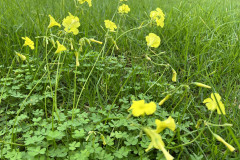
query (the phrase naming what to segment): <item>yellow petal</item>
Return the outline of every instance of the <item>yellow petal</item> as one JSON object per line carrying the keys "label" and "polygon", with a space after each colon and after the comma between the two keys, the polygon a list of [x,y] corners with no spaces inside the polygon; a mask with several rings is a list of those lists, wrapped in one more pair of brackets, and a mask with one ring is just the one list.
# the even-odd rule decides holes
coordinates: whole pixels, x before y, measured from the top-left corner
{"label": "yellow petal", "polygon": [[211,98],[208,98],[204,100],[203,103],[209,103],[213,101]]}
{"label": "yellow petal", "polygon": [[16,51],[16,55],[23,61],[25,61],[26,60],[26,56],[23,55],[17,52]]}
{"label": "yellow petal", "polygon": [[211,97],[213,100],[214,106],[215,104],[215,109],[217,109],[217,113],[220,114],[225,114],[223,115],[227,114],[225,112],[225,107],[221,100],[221,96],[217,93],[213,93],[212,92]]}
{"label": "yellow petal", "polygon": [[157,119],[155,121],[157,128],[155,131],[155,132],[159,133],[163,131],[166,127],[163,122]]}
{"label": "yellow petal", "polygon": [[208,110],[209,110],[213,111],[217,109],[217,105],[215,101],[214,101],[210,98],[208,98],[204,100],[203,103],[207,103],[205,105],[207,106]]}
{"label": "yellow petal", "polygon": [[145,109],[146,107],[145,112],[148,116],[149,115],[153,114],[156,110],[156,104],[154,102],[150,102],[150,103],[145,104]]}
{"label": "yellow petal", "polygon": [[156,110],[156,104],[153,102],[147,103],[146,104],[144,100],[141,100],[137,101],[133,101],[133,102],[131,106],[128,110],[132,110],[132,112],[133,116],[137,117],[141,115],[145,115],[145,114],[149,115],[153,114]]}
{"label": "yellow petal", "polygon": [[145,151],[147,152],[154,147],[153,142],[151,142],[148,147]]}
{"label": "yellow petal", "polygon": [[147,45],[150,47],[158,48],[160,44],[161,40],[160,37],[153,33],[151,33],[147,36],[146,37]]}
{"label": "yellow petal", "polygon": [[177,81],[177,73],[172,67],[172,75],[173,73],[172,77],[172,81],[175,82]]}
{"label": "yellow petal", "polygon": [[58,48],[57,49],[55,53],[59,53],[63,51],[67,50],[66,47],[59,43],[59,41],[57,41]]}
{"label": "yellow petal", "polygon": [[145,132],[151,139],[150,147],[148,147],[148,149],[149,151],[149,148],[153,148],[153,147],[160,150],[165,146],[164,142],[162,140],[161,136],[153,130],[151,129],[145,128],[143,129]]}
{"label": "yellow petal", "polygon": [[159,133],[162,132],[165,128],[169,128],[170,130],[175,131],[176,127],[175,121],[174,120],[170,115],[167,120],[163,121],[161,121],[157,119],[155,121],[157,128],[155,131],[157,132],[155,133]]}
{"label": "yellow petal", "polygon": [[223,138],[216,134],[213,134],[216,139],[221,142],[232,152],[236,149],[235,148],[226,142]]}
{"label": "yellow petal", "polygon": [[75,52],[76,60],[76,66],[77,66],[81,65],[79,63],[79,58],[78,60],[79,54],[78,52]]}
{"label": "yellow petal", "polygon": [[153,147],[162,151],[164,155],[167,160],[171,160],[174,159],[164,147],[165,147],[165,145],[163,141],[162,140],[161,136],[153,130],[152,129],[144,128],[143,129],[147,135],[151,138],[151,142],[146,150],[145,150],[146,152],[153,148]]}
{"label": "yellow petal", "polygon": [[159,102],[159,106],[163,105],[164,102],[168,100],[171,96],[169,93],[166,97]]}
{"label": "yellow petal", "polygon": [[210,90],[211,86],[206,85],[202,83],[196,82],[192,83],[199,87],[208,88],[209,88]]}
{"label": "yellow petal", "polygon": [[115,23],[109,20],[104,20],[105,24],[105,27],[108,29],[110,29],[110,31],[115,31],[113,30],[117,29],[117,27]]}
{"label": "yellow petal", "polygon": [[119,6],[118,11],[118,13],[122,14],[126,14],[131,11],[130,10],[130,9],[128,5],[122,4],[124,5]]}
{"label": "yellow petal", "polygon": [[141,100],[137,101],[133,101],[132,105],[131,106],[128,110],[131,110],[140,106],[143,106],[145,102],[144,100]]}
{"label": "yellow petal", "polygon": [[156,20],[157,26],[160,26],[162,29],[164,26],[164,18],[158,19],[157,17]]}
{"label": "yellow petal", "polygon": [[141,108],[135,108],[137,109],[133,109],[132,112],[133,116],[138,117],[142,115],[144,115],[144,110]]}
{"label": "yellow petal", "polygon": [[208,103],[206,103],[206,105],[208,109],[209,110],[213,111],[217,109],[217,107],[216,103],[215,103],[212,101]]}
{"label": "yellow petal", "polygon": [[[221,100],[221,96],[217,93],[213,93],[212,92],[211,97],[215,102],[216,100],[219,101]],[[216,97],[216,98],[215,99],[215,97]]]}
{"label": "yellow petal", "polygon": [[50,14],[49,16],[50,20],[50,24],[49,24],[48,28],[50,28],[54,26],[62,27],[61,26],[61,25],[55,21],[55,20]]}
{"label": "yellow petal", "polygon": [[173,160],[175,158],[171,155],[170,154],[163,146],[161,150],[162,151],[166,159],[167,160]]}
{"label": "yellow petal", "polygon": [[155,21],[158,27],[159,25],[162,29],[164,26],[164,24],[165,16],[163,12],[160,8],[158,8],[154,11],[151,11],[150,14],[151,19]]}
{"label": "yellow petal", "polygon": [[73,16],[70,12],[68,17],[67,15],[67,17],[63,19],[62,25],[66,28],[63,29],[68,33],[72,33],[71,32],[75,35],[77,35],[79,33],[78,28],[80,25],[79,18],[75,16]]}
{"label": "yellow petal", "polygon": [[78,0],[80,4],[84,4],[82,3],[87,2],[90,8],[92,5],[92,0]]}
{"label": "yellow petal", "polygon": [[104,43],[91,38],[90,41],[93,42],[100,44]]}
{"label": "yellow petal", "polygon": [[[217,113],[220,114],[221,114],[225,115],[226,114],[224,104],[223,105],[222,101],[220,101],[218,102],[219,106],[217,104]],[[220,105],[220,109],[219,107]]]}
{"label": "yellow petal", "polygon": [[170,115],[168,119],[164,121],[167,127],[168,128],[173,131],[175,131],[176,127],[176,125],[174,120]]}
{"label": "yellow petal", "polygon": [[25,42],[23,46],[29,46],[33,51],[34,47],[34,43],[30,38],[26,37],[22,37],[23,40],[25,40]]}

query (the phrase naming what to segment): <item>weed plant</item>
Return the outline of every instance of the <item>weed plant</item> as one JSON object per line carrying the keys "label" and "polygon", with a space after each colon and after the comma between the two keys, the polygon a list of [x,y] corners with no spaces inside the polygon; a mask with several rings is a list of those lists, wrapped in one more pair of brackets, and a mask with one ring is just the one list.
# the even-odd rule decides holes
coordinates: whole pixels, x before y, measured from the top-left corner
{"label": "weed plant", "polygon": [[121,0],[74,0],[64,1],[44,0],[40,1],[34,0],[14,1],[0,0],[0,35],[0,159],[22,160],[53,159],[85,160],[90,159],[139,159],[143,160],[154,159],[190,159],[194,160],[207,159],[239,159],[240,140],[239,127],[239,56],[238,5],[237,1],[222,1],[218,0],[210,1],[170,1],[166,2],[154,0],[133,1]]}

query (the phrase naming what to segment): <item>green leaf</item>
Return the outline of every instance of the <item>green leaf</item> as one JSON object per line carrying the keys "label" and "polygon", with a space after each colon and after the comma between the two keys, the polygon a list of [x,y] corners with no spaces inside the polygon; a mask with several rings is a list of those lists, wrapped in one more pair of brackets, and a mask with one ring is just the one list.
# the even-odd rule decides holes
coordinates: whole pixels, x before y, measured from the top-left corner
{"label": "green leaf", "polygon": [[34,144],[41,142],[42,142],[45,137],[40,135],[40,136],[27,137],[25,141],[25,145]]}
{"label": "green leaf", "polygon": [[35,156],[41,154],[45,154],[46,148],[42,148],[42,150],[40,146],[36,146],[38,147],[28,147],[28,153],[29,155],[34,157]]}
{"label": "green leaf", "polygon": [[125,140],[127,141],[124,141],[125,145],[129,146],[132,145],[136,145],[138,142],[138,138],[136,137],[129,137]]}
{"label": "green leaf", "polygon": [[5,158],[12,160],[21,160],[22,158],[22,153],[15,150],[11,150],[13,151],[8,151],[6,155],[5,154]]}
{"label": "green leaf", "polygon": [[83,138],[85,136],[85,132],[84,129],[80,129],[82,130],[75,130],[73,133],[72,137],[76,139]]}
{"label": "green leaf", "polygon": [[68,147],[60,145],[57,145],[59,146],[55,149],[56,148],[51,148],[49,149],[49,153],[50,157],[66,157],[68,153]]}
{"label": "green leaf", "polygon": [[108,135],[105,139],[106,145],[110,146],[114,145],[114,139],[113,139],[109,136]]}
{"label": "green leaf", "polygon": [[122,159],[120,158],[127,157],[128,154],[130,150],[129,149],[125,147],[121,147],[119,150],[114,153],[114,154],[116,157]]}
{"label": "green leaf", "polygon": [[49,131],[47,135],[47,139],[50,140],[55,140],[53,139],[61,140],[63,136],[64,138],[65,134],[63,132],[56,130],[54,131]]}
{"label": "green leaf", "polygon": [[127,139],[128,138],[128,134],[125,132],[118,131],[120,132],[116,131],[110,135],[113,136],[117,138],[117,139],[126,138]]}
{"label": "green leaf", "polygon": [[73,150],[72,151],[79,147],[80,147],[80,142],[78,142],[74,141],[74,142],[69,144],[69,150]]}

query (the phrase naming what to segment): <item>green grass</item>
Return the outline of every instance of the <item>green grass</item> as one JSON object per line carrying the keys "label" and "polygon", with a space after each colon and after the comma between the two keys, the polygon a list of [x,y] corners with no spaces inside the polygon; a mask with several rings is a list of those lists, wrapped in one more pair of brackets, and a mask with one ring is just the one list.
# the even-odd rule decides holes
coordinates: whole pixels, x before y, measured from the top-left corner
{"label": "green grass", "polygon": [[[132,10],[126,17],[122,18],[117,13],[114,17],[118,4],[118,0],[93,0],[93,5],[90,9],[86,3],[77,9],[73,0],[22,0],[0,0],[0,19],[0,115],[0,153],[1,159],[44,159],[48,158],[57,159],[111,159],[159,159],[164,158],[162,152],[153,149],[149,152],[144,152],[150,141],[140,129],[129,124],[136,123],[155,128],[154,119],[164,120],[171,115],[177,123],[177,128],[175,132],[165,131],[162,136],[166,146],[175,159],[238,159],[240,146],[239,92],[240,88],[239,24],[239,4],[237,0],[189,0],[185,1],[175,0],[162,1],[156,0],[142,0],[141,2],[134,0],[126,2]],[[67,38],[73,38],[77,50],[79,39],[83,37],[92,38],[104,42],[106,33],[104,19],[112,19],[118,26],[118,32],[113,34],[113,38],[130,29],[146,24],[149,19],[149,13],[159,7],[161,8],[166,16],[164,28],[151,26],[131,31],[117,40],[118,51],[111,40],[102,45],[97,44],[85,45],[79,57],[80,66],[76,68],[74,52],[70,50],[59,57],[54,54],[55,49],[49,41],[48,48],[44,47],[46,41],[36,36],[46,36],[46,30],[49,23],[48,14],[52,15],[60,23],[70,13],[79,17],[81,25],[77,36],[68,35]],[[232,123],[233,127],[211,127],[212,131],[222,136],[225,140],[236,148],[236,152],[230,152],[225,146],[214,139],[210,131],[205,125],[196,131],[195,125],[199,119],[208,120],[210,113],[202,102],[213,92],[219,93],[226,108],[226,117],[213,112],[210,122],[217,124]],[[144,99],[148,102],[153,101],[157,103],[170,92],[175,94],[161,106],[157,106],[158,110],[154,115],[138,119],[131,117],[128,121],[124,117],[128,117],[127,109],[131,106],[132,100]],[[161,39],[160,47],[151,51],[147,49],[145,38],[151,32],[157,34]],[[29,36],[35,43],[35,51],[22,46],[24,42],[21,37]],[[155,64],[170,64],[177,72],[177,83],[171,82],[172,74],[171,68]],[[25,54],[28,58],[27,62],[16,61],[15,51]],[[213,89],[198,88],[190,83],[199,82],[210,85]],[[51,33],[57,35],[58,29],[53,27]],[[198,137],[193,143],[186,145],[181,145],[189,142]],[[46,52],[51,50],[46,61]],[[103,135],[107,144],[103,146]],[[151,61],[147,60],[145,56],[151,57]],[[89,135],[89,141],[85,140]]]}

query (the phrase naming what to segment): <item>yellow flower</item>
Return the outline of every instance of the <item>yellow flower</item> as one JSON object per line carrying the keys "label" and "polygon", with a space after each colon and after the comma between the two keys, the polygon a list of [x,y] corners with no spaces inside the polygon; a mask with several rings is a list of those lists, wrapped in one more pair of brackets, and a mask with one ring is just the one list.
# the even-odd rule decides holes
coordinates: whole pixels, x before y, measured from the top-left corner
{"label": "yellow flower", "polygon": [[147,135],[151,138],[151,142],[148,147],[145,151],[147,152],[151,149],[154,148],[158,149],[162,151],[164,155],[167,160],[172,160],[175,158],[171,156],[168,151],[164,148],[165,146],[164,142],[162,140],[161,136],[153,130],[152,129],[144,128],[143,129]]}
{"label": "yellow flower", "polygon": [[23,40],[25,40],[25,42],[23,46],[29,46],[33,51],[34,47],[34,43],[30,38],[26,37],[22,37]]}
{"label": "yellow flower", "polygon": [[146,104],[144,100],[140,100],[138,101],[133,101],[133,103],[129,109],[127,110],[132,110],[132,112],[133,116],[138,117],[138,116],[146,114],[149,115],[153,114],[156,110],[156,104],[153,102],[147,103]]}
{"label": "yellow flower", "polygon": [[49,24],[48,28],[50,28],[54,26],[62,27],[61,26],[61,25],[55,21],[55,20],[50,14],[49,16],[50,20],[50,24]]}
{"label": "yellow flower", "polygon": [[162,106],[160,105],[164,104],[164,102],[168,100],[171,96],[169,93],[166,97],[159,102],[159,106]]}
{"label": "yellow flower", "polygon": [[162,29],[164,26],[164,18],[158,19],[157,17],[156,22],[158,27],[159,25]]}
{"label": "yellow flower", "polygon": [[65,46],[59,43],[59,41],[57,41],[58,48],[57,49],[55,53],[59,53],[63,51],[67,50]]}
{"label": "yellow flower", "polygon": [[79,63],[79,58],[78,60],[79,54],[78,52],[75,52],[76,62],[76,66],[77,66],[81,65]]}
{"label": "yellow flower", "polygon": [[158,26],[162,27],[163,29],[164,25],[165,16],[163,12],[160,8],[158,8],[154,11],[151,11],[150,14],[151,19],[155,21],[156,21],[157,25]]}
{"label": "yellow flower", "polygon": [[108,29],[110,29],[110,31],[115,31],[113,30],[117,29],[117,27],[115,23],[109,20],[105,20],[104,23],[105,21],[105,27]]}
{"label": "yellow flower", "polygon": [[176,129],[176,125],[174,120],[171,116],[169,117],[168,118],[168,119],[164,121],[161,121],[157,119],[156,118],[155,122],[157,126],[156,131],[158,133],[162,132],[165,128],[168,128],[173,131]]}
{"label": "yellow flower", "polygon": [[23,55],[17,52],[16,51],[16,55],[23,61],[25,61],[26,60],[26,56]]}
{"label": "yellow flower", "polygon": [[92,0],[78,0],[79,3],[82,4],[85,2],[87,2],[90,8],[92,5]]}
{"label": "yellow flower", "polygon": [[63,23],[62,24],[65,28],[64,30],[68,33],[72,32],[75,36],[76,35],[79,33],[78,27],[80,26],[79,18],[75,16],[73,16],[70,12],[68,17],[67,15],[67,17],[63,19]]}
{"label": "yellow flower", "polygon": [[123,14],[125,14],[126,12],[126,15],[129,11],[130,13],[130,9],[128,5],[122,4],[124,5],[119,6],[118,11],[118,13]]}
{"label": "yellow flower", "polygon": [[[211,96],[211,98],[208,98],[203,101],[204,104],[205,102],[208,109],[209,110],[213,111],[217,109],[217,113],[220,114],[222,114],[222,112],[225,116],[226,112],[225,114],[225,109],[224,105],[221,100],[221,96],[217,93],[212,93]],[[216,96],[216,100],[215,98]]]}
{"label": "yellow flower", "polygon": [[126,0],[119,0],[122,1],[128,1]]}
{"label": "yellow flower", "polygon": [[194,82],[192,83],[199,87],[208,88],[210,89],[212,87],[198,82]]}
{"label": "yellow flower", "polygon": [[102,44],[103,42],[98,41],[92,38],[88,40],[92,41],[90,42],[96,42],[94,43]]}
{"label": "yellow flower", "polygon": [[177,72],[173,69],[172,68],[172,73],[173,73],[172,77],[172,81],[175,82],[177,81]]}
{"label": "yellow flower", "polygon": [[151,33],[147,36],[146,37],[147,45],[150,47],[158,48],[160,44],[161,40],[160,41],[160,37],[153,33]]}
{"label": "yellow flower", "polygon": [[226,142],[223,138],[216,134],[213,134],[213,135],[217,140],[221,142],[232,152],[236,149],[235,148]]}

